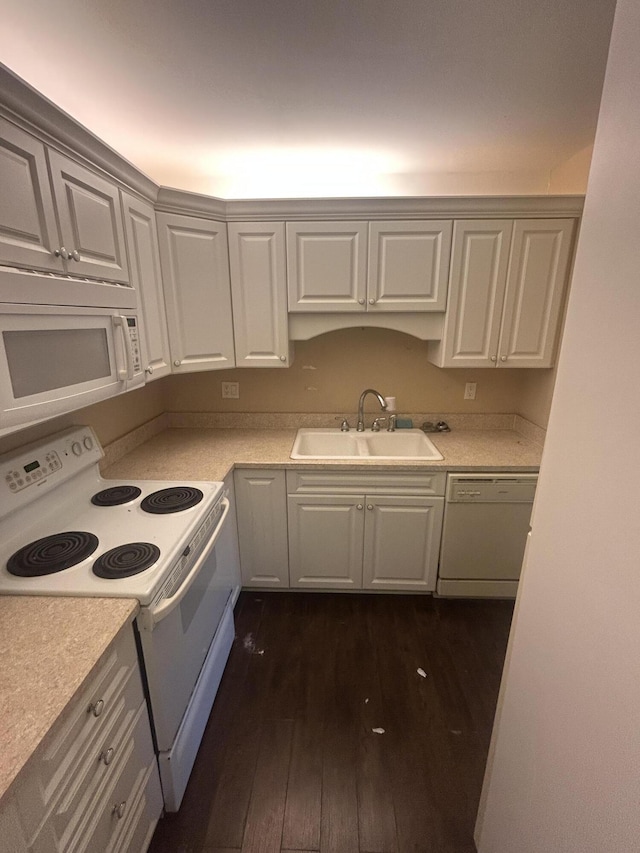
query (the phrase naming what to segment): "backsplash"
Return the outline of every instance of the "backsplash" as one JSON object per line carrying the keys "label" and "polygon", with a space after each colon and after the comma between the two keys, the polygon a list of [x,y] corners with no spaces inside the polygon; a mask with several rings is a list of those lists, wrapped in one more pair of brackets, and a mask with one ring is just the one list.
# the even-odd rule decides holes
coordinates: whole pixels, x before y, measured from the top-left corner
{"label": "backsplash", "polygon": [[[233,413],[211,412],[172,412],[167,414],[169,428],[265,429],[337,428],[344,417],[344,413],[279,413],[237,412]],[[495,430],[514,429],[515,414],[465,414],[440,412],[420,413],[412,413],[402,412],[400,417],[412,419],[414,428],[419,428],[426,421],[446,421],[452,429],[468,430],[487,429]],[[365,420],[367,426],[382,412],[366,412]],[[352,428],[355,428],[356,416],[347,416]]]}

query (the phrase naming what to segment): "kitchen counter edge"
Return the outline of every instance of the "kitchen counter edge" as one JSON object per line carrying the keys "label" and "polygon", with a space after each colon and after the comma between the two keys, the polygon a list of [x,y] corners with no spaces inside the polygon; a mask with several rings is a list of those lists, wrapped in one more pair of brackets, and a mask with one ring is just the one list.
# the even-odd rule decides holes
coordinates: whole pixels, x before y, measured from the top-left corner
{"label": "kitchen counter edge", "polygon": [[0,596],[0,624],[2,628],[0,644],[0,738],[3,746],[0,761],[0,807],[9,795],[15,792],[28,772],[32,762],[42,755],[60,727],[65,724],[66,714],[94,673],[103,663],[111,645],[118,635],[129,627],[140,609],[136,599],[86,597],[26,596]]}

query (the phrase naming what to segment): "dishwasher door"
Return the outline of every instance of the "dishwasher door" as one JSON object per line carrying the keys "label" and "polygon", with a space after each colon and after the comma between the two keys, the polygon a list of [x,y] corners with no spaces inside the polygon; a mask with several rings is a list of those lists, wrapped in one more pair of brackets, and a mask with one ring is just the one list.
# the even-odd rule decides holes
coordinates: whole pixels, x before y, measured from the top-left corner
{"label": "dishwasher door", "polygon": [[537,478],[537,474],[469,474],[449,475],[448,479],[437,589],[438,594],[445,596],[493,597],[515,597],[525,548]]}

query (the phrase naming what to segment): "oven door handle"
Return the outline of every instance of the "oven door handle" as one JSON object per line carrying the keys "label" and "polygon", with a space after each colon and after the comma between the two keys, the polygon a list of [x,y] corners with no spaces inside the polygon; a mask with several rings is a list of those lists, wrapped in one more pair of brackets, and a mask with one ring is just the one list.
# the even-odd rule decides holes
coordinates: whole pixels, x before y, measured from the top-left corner
{"label": "oven door handle", "polygon": [[164,619],[180,602],[184,597],[198,574],[202,566],[211,553],[221,532],[230,508],[230,501],[225,496],[220,503],[224,508],[215,530],[211,536],[209,541],[202,553],[194,564],[191,570],[175,594],[171,597],[162,601],[157,607],[145,607],[141,609],[140,615],[143,626],[147,631],[152,631],[154,626]]}

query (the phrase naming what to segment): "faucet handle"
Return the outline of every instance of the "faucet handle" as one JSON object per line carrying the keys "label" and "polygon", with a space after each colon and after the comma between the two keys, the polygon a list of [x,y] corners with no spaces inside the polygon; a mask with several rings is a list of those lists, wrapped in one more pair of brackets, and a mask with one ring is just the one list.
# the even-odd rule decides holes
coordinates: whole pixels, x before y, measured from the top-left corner
{"label": "faucet handle", "polygon": [[334,420],[341,421],[340,430],[346,432],[350,430],[350,426],[346,417],[340,416],[336,416]]}
{"label": "faucet handle", "polygon": [[371,432],[380,432],[380,426],[381,422],[386,422],[386,417],[376,417],[373,421],[371,428]]}

